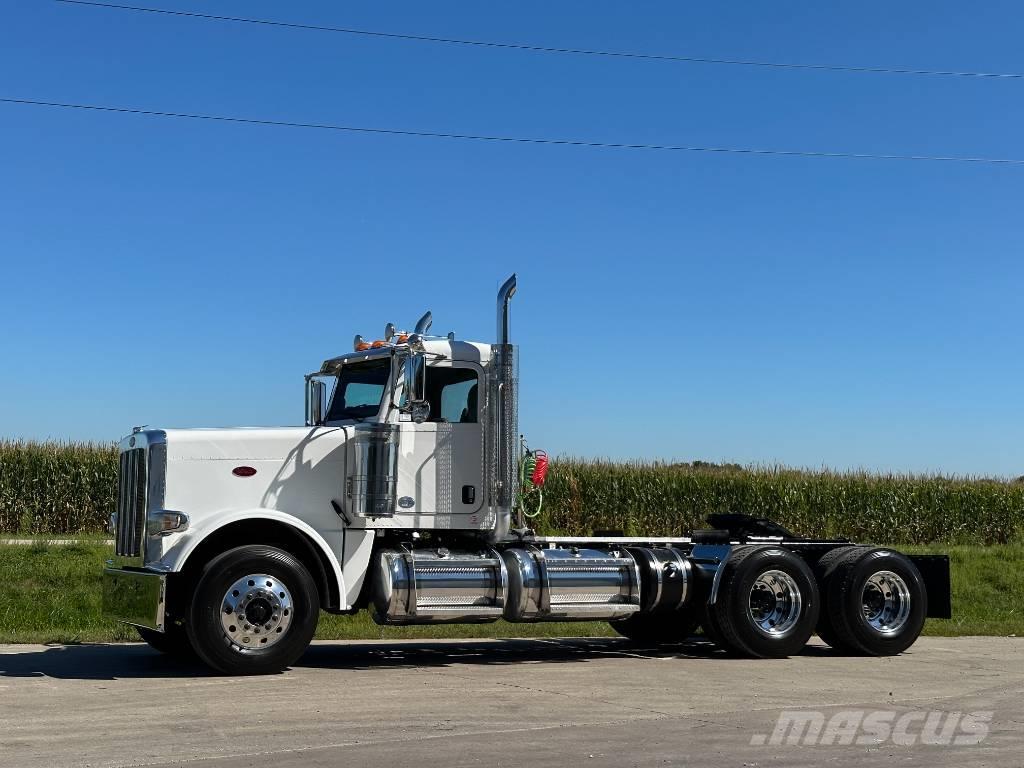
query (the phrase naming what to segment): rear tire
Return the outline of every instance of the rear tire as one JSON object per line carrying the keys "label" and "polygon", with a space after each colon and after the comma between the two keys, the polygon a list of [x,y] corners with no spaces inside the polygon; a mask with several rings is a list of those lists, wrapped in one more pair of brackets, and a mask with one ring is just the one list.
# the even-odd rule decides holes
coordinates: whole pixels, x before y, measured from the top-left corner
{"label": "rear tire", "polygon": [[815,574],[817,578],[822,598],[823,607],[820,613],[816,629],[817,635],[834,650],[846,654],[863,654],[864,650],[857,646],[851,637],[845,637],[834,629],[828,614],[828,585],[840,563],[855,560],[871,549],[867,547],[857,546],[845,546],[831,550],[820,559],[815,569]]}
{"label": "rear tire", "polygon": [[705,604],[701,621],[701,625],[704,635],[716,645],[728,652],[731,652],[724,639],[721,631],[716,622],[715,613],[711,605]]}
{"label": "rear tire", "polygon": [[923,580],[916,566],[905,556],[892,550],[881,548],[858,548],[837,559],[822,585],[825,598],[824,619],[827,623],[829,636],[838,642],[833,647],[855,653],[879,656],[899,654],[915,642],[922,630],[927,612],[927,595]]}
{"label": "rear tire", "polygon": [[635,613],[625,619],[609,622],[610,625],[616,632],[634,642],[645,644],[666,644],[683,642],[693,635],[700,623],[700,618],[691,607],[669,613]]}
{"label": "rear tire", "polygon": [[708,607],[710,627],[727,651],[742,655],[766,658],[780,658],[796,654],[803,649],[814,630],[819,615],[819,594],[813,574],[805,562],[793,553],[777,547],[743,546],[734,549],[722,568],[716,602]]}
{"label": "rear tire", "polygon": [[202,660],[217,671],[233,675],[267,674],[281,671],[296,661],[307,648],[315,632],[319,614],[319,597],[315,583],[305,566],[288,552],[267,545],[237,547],[218,556],[205,566],[193,596],[188,631],[193,646]]}

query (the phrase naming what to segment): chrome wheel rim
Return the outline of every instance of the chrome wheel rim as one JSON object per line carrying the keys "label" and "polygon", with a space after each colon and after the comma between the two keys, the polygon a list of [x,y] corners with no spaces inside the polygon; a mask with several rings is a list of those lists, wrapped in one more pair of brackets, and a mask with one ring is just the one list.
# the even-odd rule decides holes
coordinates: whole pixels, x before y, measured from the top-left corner
{"label": "chrome wheel rim", "polygon": [[748,617],[763,632],[772,636],[784,635],[796,625],[800,617],[802,605],[802,596],[794,579],[786,572],[779,570],[769,570],[760,574],[752,585],[748,600]]}
{"label": "chrome wheel rim", "polygon": [[895,634],[907,623],[911,608],[910,589],[902,577],[892,571],[880,571],[871,575],[866,582],[862,591],[861,601],[863,616],[870,627],[881,634]]}
{"label": "chrome wheel rim", "polygon": [[243,577],[230,586],[224,596],[221,607],[221,620],[224,633],[234,647],[243,650],[256,650],[270,647],[281,641],[287,633],[292,621],[294,609],[290,590],[279,578],[265,574],[252,574]]}

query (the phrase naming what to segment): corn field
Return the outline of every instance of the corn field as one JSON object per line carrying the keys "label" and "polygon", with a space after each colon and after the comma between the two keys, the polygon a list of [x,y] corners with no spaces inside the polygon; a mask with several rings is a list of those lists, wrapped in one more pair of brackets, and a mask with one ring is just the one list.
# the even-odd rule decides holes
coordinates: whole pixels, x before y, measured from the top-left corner
{"label": "corn field", "polygon": [[76,443],[0,441],[0,533],[39,534],[62,533],[89,533],[103,531],[110,514],[114,509],[117,486],[117,451],[115,446],[86,443]]}
{"label": "corn field", "polygon": [[545,507],[535,524],[549,533],[573,533],[596,530],[617,530],[629,535],[676,535],[707,526],[706,517],[714,513],[740,512],[768,518],[801,535],[897,544],[954,543],[1003,543],[1024,537],[1024,483],[954,477],[797,470],[781,467],[721,467],[705,464],[619,463],[570,459],[556,462],[545,486]]}
{"label": "corn field", "polygon": [[[755,467],[600,461],[562,459],[554,462],[544,489],[544,508],[532,525],[546,533],[585,534],[598,530],[617,530],[629,535],[675,535],[706,526],[705,517],[716,512],[742,512],[771,519],[801,535],[903,544],[944,543],[1003,543],[1024,538],[1024,482],[949,477],[798,470],[779,467]],[[102,531],[116,501],[117,449],[103,444],[0,442],[0,533],[41,534],[93,533]]]}

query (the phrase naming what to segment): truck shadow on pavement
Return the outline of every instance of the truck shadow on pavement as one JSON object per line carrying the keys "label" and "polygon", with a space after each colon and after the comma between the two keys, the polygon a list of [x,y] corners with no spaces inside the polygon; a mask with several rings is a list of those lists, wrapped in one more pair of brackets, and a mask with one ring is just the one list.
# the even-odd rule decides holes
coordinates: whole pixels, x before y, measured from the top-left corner
{"label": "truck shadow on pavement", "polygon": [[[531,663],[580,663],[613,657],[658,659],[673,658],[698,660],[727,659],[727,654],[703,638],[695,637],[686,642],[673,645],[647,646],[616,638],[560,638],[438,641],[417,640],[329,643],[315,643],[292,668],[302,668],[364,671],[385,668],[440,667],[455,665],[497,665]],[[83,644],[79,645],[59,645],[0,653],[0,678],[45,678],[91,680],[144,679],[205,677],[217,675],[193,658],[174,658],[161,654],[142,644]],[[804,649],[803,655],[834,655],[828,647],[811,645]]]}
{"label": "truck shadow on pavement", "polygon": [[212,674],[196,659],[176,659],[157,652],[145,644],[89,644],[59,645],[0,653],[0,678],[46,678],[90,680],[112,680],[124,678],[164,678],[204,676]]}

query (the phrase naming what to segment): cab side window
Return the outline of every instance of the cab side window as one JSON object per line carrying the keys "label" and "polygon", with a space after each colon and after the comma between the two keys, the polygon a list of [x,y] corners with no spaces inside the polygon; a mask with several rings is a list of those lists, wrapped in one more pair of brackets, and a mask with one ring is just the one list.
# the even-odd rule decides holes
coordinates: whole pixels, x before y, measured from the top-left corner
{"label": "cab side window", "polygon": [[427,371],[426,380],[427,397],[430,403],[429,421],[453,423],[478,423],[478,377],[475,370],[467,368],[430,367]]}

